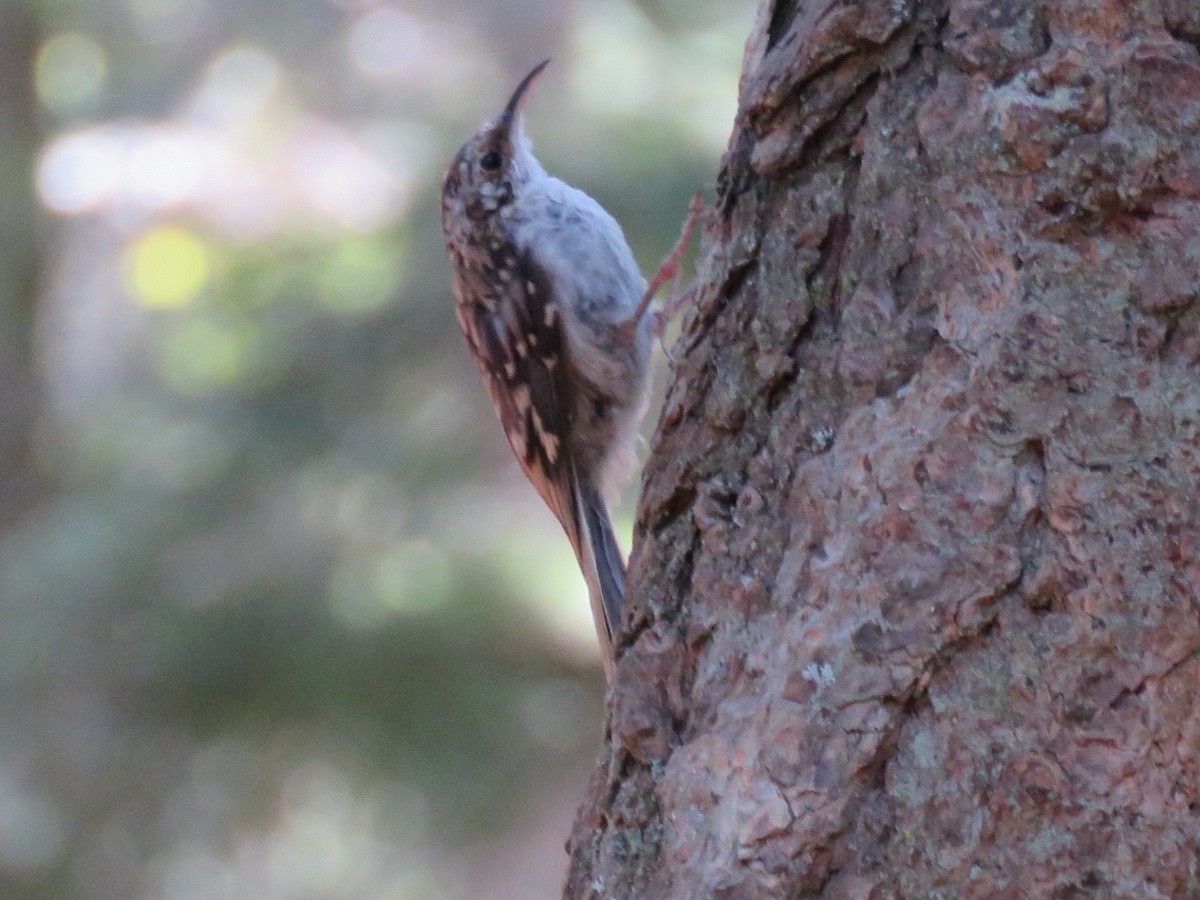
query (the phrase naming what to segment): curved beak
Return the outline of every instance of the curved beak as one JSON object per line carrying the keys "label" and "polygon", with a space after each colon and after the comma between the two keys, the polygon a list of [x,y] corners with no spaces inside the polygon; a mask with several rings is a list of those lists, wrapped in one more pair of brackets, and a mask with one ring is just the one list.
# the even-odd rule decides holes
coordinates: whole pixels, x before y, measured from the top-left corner
{"label": "curved beak", "polygon": [[533,68],[522,80],[517,86],[501,115],[498,124],[505,133],[510,133],[513,124],[517,118],[523,98],[534,82],[550,62],[550,59],[545,59]]}

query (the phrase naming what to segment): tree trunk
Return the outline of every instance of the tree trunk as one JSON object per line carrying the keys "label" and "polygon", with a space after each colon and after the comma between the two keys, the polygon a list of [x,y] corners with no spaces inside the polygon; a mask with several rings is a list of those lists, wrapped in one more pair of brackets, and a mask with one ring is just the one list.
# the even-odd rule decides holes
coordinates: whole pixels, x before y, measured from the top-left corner
{"label": "tree trunk", "polygon": [[593,781],[570,842],[569,897],[882,898],[1200,897],[1200,269],[1200,3],[1180,0],[764,0],[747,48],[739,109],[702,255],[699,298],[686,320],[641,499],[623,654],[611,700],[609,764]]}
{"label": "tree trunk", "polygon": [[34,367],[33,333],[39,286],[39,242],[41,219],[32,188],[32,162],[39,136],[36,118],[37,103],[33,81],[34,62],[40,36],[35,12],[29,3],[19,0],[0,0],[0,533],[4,533],[31,509],[39,493],[32,446],[32,433],[38,406],[38,390]]}

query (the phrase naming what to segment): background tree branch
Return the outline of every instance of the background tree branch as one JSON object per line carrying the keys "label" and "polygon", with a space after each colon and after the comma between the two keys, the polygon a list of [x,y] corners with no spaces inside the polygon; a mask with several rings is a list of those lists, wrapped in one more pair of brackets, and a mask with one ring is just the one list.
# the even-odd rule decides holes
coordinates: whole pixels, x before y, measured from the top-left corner
{"label": "background tree branch", "polygon": [[34,462],[31,443],[39,390],[34,368],[34,322],[40,276],[42,217],[32,191],[33,156],[40,137],[36,116],[37,103],[33,81],[35,55],[41,35],[33,11],[27,3],[4,0],[0,3],[0,159],[0,533],[26,514],[34,502],[39,478]]}

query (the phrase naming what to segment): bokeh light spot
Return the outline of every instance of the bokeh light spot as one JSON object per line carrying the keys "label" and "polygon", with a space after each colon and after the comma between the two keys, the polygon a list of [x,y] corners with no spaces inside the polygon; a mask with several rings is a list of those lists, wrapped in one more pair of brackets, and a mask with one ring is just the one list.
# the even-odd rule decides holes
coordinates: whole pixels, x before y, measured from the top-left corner
{"label": "bokeh light spot", "polygon": [[206,179],[218,165],[221,149],[219,143],[200,131],[181,127],[151,126],[129,143],[127,192],[141,204],[152,209],[183,203],[199,196],[204,190]]}
{"label": "bokeh light spot", "polygon": [[40,47],[35,64],[35,81],[38,97],[44,105],[54,110],[66,109],[84,102],[96,94],[104,84],[107,72],[107,58],[105,52],[95,41],[83,34],[68,32],[52,36]]}
{"label": "bokeh light spot", "polygon": [[267,52],[253,45],[238,45],[229,48],[217,56],[209,66],[206,77],[194,100],[193,113],[196,118],[211,125],[228,125],[251,121],[262,115],[267,104],[281,87],[282,75],[278,62]]}
{"label": "bokeh light spot", "polygon": [[183,395],[197,395],[226,388],[237,382],[244,369],[246,343],[245,336],[230,327],[201,318],[181,322],[165,341],[162,350],[162,376],[173,388]]}
{"label": "bokeh light spot", "polygon": [[380,309],[390,301],[399,285],[399,268],[393,253],[376,241],[366,239],[353,239],[340,242],[323,267],[320,275],[319,296],[325,306],[342,313],[365,313]]}
{"label": "bokeh light spot", "polygon": [[208,253],[201,241],[189,230],[176,226],[162,226],[142,235],[127,251],[127,277],[129,290],[140,304],[149,308],[174,308],[186,305],[198,295],[208,280],[210,267]]}
{"label": "bokeh light spot", "polygon": [[403,206],[402,187],[389,169],[363,142],[336,123],[313,118],[296,136],[291,149],[292,176],[306,195],[312,207],[346,227],[362,232],[379,228]]}
{"label": "bokeh light spot", "polygon": [[402,73],[413,66],[414,61],[421,59],[422,37],[420,24],[411,16],[398,9],[375,9],[359,19],[352,29],[350,37],[350,55],[356,66],[366,73],[376,75],[390,75]]}
{"label": "bokeh light spot", "polygon": [[37,169],[37,188],[42,201],[49,209],[62,213],[82,213],[97,208],[111,199],[120,186],[123,169],[123,152],[119,139],[100,128],[58,136],[42,150]]}

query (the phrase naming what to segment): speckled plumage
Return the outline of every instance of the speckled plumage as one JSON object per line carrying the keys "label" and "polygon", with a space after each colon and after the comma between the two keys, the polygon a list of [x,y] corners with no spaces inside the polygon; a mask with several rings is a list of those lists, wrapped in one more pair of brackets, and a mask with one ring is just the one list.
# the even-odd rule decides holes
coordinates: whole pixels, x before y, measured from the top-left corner
{"label": "speckled plumage", "polygon": [[629,326],[647,287],[618,224],[593,198],[547,174],[533,155],[518,115],[520,102],[544,62],[520,83],[501,116],[487,123],[462,147],[449,166],[443,185],[442,222],[449,257],[458,319],[511,446],[528,478],[559,520],[573,546],[589,588],[607,674],[611,680],[614,658],[613,637],[624,596],[624,565],[604,499],[605,489],[631,467],[633,438],[645,408],[651,327],[648,317]]}

